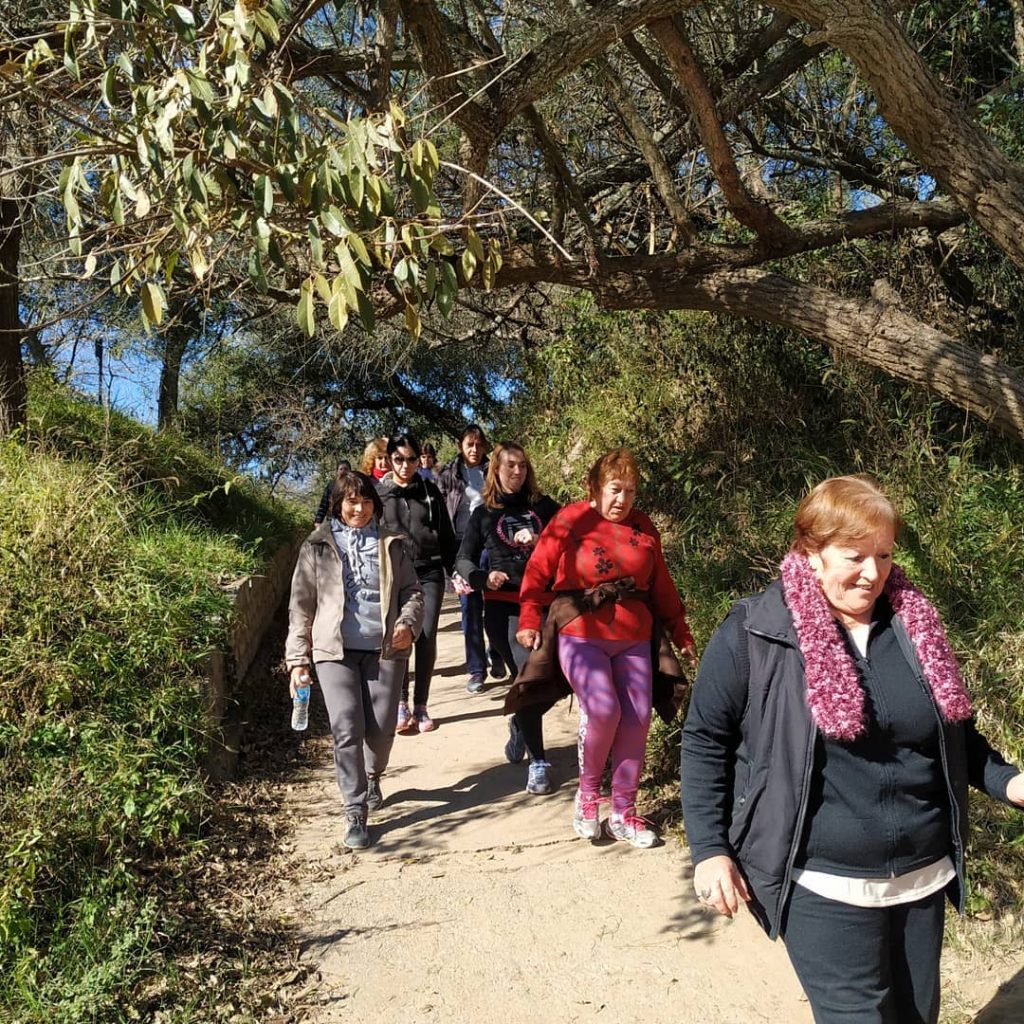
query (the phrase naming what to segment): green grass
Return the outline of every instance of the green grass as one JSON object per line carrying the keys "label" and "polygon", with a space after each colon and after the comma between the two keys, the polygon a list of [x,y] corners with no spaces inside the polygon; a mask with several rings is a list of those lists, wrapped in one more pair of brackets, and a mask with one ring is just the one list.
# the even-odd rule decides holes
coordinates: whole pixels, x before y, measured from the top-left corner
{"label": "green grass", "polygon": [[194,857],[201,844],[211,799],[202,769],[207,747],[205,664],[211,650],[224,647],[232,608],[217,583],[257,570],[278,539],[295,533],[296,515],[182,443],[100,410],[38,380],[33,384],[29,434],[0,444],[0,816],[0,1019],[57,1022],[121,1020],[132,990],[167,937],[152,865]]}

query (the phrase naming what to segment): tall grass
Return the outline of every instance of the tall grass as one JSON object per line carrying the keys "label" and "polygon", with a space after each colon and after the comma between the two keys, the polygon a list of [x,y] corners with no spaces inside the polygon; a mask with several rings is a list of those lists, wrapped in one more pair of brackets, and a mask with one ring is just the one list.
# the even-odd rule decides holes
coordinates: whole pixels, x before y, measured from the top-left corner
{"label": "tall grass", "polygon": [[258,569],[274,539],[295,530],[294,516],[218,470],[205,456],[35,382],[30,436],[0,443],[0,917],[0,1019],[52,1022],[121,1019],[120,1006],[164,936],[160,897],[149,871],[155,860],[189,856],[199,844],[210,799],[201,768],[207,748],[205,666],[210,650],[225,645],[231,607],[217,583]]}

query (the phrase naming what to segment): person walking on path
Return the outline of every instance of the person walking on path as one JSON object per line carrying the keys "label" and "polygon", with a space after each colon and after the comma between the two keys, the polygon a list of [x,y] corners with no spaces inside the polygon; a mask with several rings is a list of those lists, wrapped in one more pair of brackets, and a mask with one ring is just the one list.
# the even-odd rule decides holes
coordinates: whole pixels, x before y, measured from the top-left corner
{"label": "person walking on path", "polygon": [[417,439],[409,433],[400,433],[388,439],[387,452],[393,471],[377,485],[382,507],[382,523],[390,529],[402,534],[406,553],[412,561],[424,595],[423,627],[415,646],[413,700],[411,708],[409,702],[409,670],[407,664],[397,714],[397,733],[429,732],[436,728],[427,707],[437,651],[437,630],[444,590],[445,572],[454,572],[457,543],[444,501],[435,484],[419,475],[421,449]]}
{"label": "person walking on path", "polygon": [[360,471],[378,482],[390,472],[391,468],[387,453],[387,437],[378,437],[368,442],[364,450],[360,465]]}
{"label": "person walking on path", "polygon": [[420,460],[420,467],[418,471],[421,476],[430,481],[436,483],[437,477],[435,470],[437,459],[436,450],[432,444],[428,442],[422,445]]}
{"label": "person walking on path", "polygon": [[343,802],[347,826],[343,844],[354,850],[370,846],[366,813],[383,805],[380,778],[387,766],[394,738],[400,689],[410,649],[422,626],[423,592],[400,537],[380,525],[381,504],[373,481],[364,474],[340,471],[332,493],[331,517],[315,529],[301,546],[292,580],[285,656],[293,698],[313,664],[325,700],[331,727],[336,778]]}
{"label": "person walking on path", "polygon": [[[483,491],[483,503],[472,512],[458,554],[456,569],[484,599],[484,624],[486,636],[508,666],[513,681],[530,653],[516,641],[519,619],[519,589],[527,562],[546,525],[559,510],[558,504],[539,491],[531,464],[523,447],[514,441],[498,445],[490,460]],[[552,704],[532,705],[510,717],[506,758],[516,764],[528,753],[530,758],[526,791],[537,795],[551,793],[554,788],[544,747],[542,717]]]}
{"label": "person walking on path", "polygon": [[683,814],[694,865],[694,884],[700,902],[731,918],[745,901],[771,938],[782,937],[818,1024],[935,1024],[939,1014],[939,971],[946,897],[963,912],[965,897],[964,855],[968,834],[968,784],[1008,804],[1024,807],[1024,775],[997,754],[975,728],[971,702],[936,609],[892,561],[901,518],[875,479],[844,475],[823,481],[806,496],[796,512],[792,545],[781,566],[781,578],[760,594],[738,602],[713,636],[704,655],[683,730],[681,767]]}
{"label": "person walking on path", "polygon": [[337,464],[336,469],[335,478],[329,481],[323,491],[320,503],[314,517],[314,526],[318,525],[324,521],[328,516],[330,505],[330,499],[335,480],[338,472],[351,469],[351,465],[348,459],[340,459]]}
{"label": "person walking on path", "polygon": [[[487,467],[487,441],[482,427],[475,423],[469,423],[463,429],[460,439],[458,455],[447,464],[438,475],[437,484],[445,500],[457,540],[460,544],[472,513],[483,501],[483,490]],[[467,692],[475,694],[484,690],[488,667],[483,620],[483,601],[481,593],[470,589],[467,582],[464,587],[456,580],[456,587],[462,611],[462,628],[466,649]],[[492,651],[491,674],[496,679],[504,678],[506,670],[498,653]]]}
{"label": "person walking on path", "polygon": [[526,566],[521,587],[518,642],[527,649],[539,647],[542,609],[549,584],[556,597],[599,589],[603,598],[562,624],[557,633],[557,656],[562,672],[580,702],[579,752],[580,776],[572,826],[579,836],[594,840],[602,834],[599,810],[601,778],[610,752],[612,760],[611,812],[606,831],[615,839],[643,848],[652,846],[658,838],[648,823],[636,814],[635,804],[651,716],[653,678],[652,645],[663,628],[693,661],[693,643],[683,605],[665,563],[659,533],[647,516],[633,507],[640,473],[632,453],[617,448],[598,459],[588,473],[589,499],[565,507],[549,523]]}

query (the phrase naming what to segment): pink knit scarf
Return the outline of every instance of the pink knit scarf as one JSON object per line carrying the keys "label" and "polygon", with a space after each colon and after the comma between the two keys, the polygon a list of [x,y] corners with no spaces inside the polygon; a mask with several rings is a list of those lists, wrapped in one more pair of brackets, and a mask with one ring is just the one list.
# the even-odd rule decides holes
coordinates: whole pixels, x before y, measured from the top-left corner
{"label": "pink knit scarf", "polygon": [[[817,577],[806,556],[791,551],[781,563],[781,576],[786,603],[794,621],[799,647],[804,659],[808,706],[815,724],[824,735],[835,740],[853,740],[864,732],[864,695],[854,663],[838,629]],[[939,711],[947,722],[960,722],[972,716],[971,703],[937,611],[921,592],[910,583],[901,569],[894,564],[884,588],[894,612],[900,617],[912,642]]]}

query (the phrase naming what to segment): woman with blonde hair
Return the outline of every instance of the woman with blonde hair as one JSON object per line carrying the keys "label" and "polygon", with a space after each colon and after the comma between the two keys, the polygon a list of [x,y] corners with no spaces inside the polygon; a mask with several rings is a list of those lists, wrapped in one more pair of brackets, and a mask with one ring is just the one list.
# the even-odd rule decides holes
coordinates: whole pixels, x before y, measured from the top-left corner
{"label": "woman with blonde hair", "polygon": [[[512,441],[499,444],[491,455],[482,492],[483,502],[471,513],[456,561],[456,571],[484,596],[484,627],[487,637],[503,659],[513,679],[530,653],[515,640],[519,625],[519,589],[525,567],[548,522],[558,511],[559,505],[539,490],[529,458],[521,445]],[[527,708],[510,718],[510,735],[505,750],[507,759],[515,764],[528,753],[530,757],[526,792],[539,795],[551,792],[554,788],[543,743],[542,716],[551,703]]]}
{"label": "woman with blonde hair", "polygon": [[[579,754],[580,776],[573,821],[576,835],[593,840],[602,834],[599,810],[601,779],[609,753],[612,760],[611,812],[606,828],[611,837],[640,848],[653,846],[657,837],[649,823],[637,815],[635,803],[651,718],[654,675],[652,649],[663,628],[692,660],[694,647],[682,603],[665,563],[659,533],[646,515],[633,507],[640,473],[631,451],[616,449],[596,460],[588,475],[589,498],[565,507],[549,524],[526,568],[520,593],[519,643],[527,648],[540,647],[541,611],[549,584],[556,598],[576,596],[582,603],[565,618],[558,613],[557,656],[560,667],[580,706]],[[551,604],[551,618],[556,619],[556,604]]]}
{"label": "woman with blonde hair", "polygon": [[387,450],[388,438],[384,437],[379,437],[368,442],[364,450],[359,469],[363,473],[379,481],[391,471],[391,465]]}
{"label": "woman with blonde hair", "polygon": [[1024,776],[997,754],[975,728],[972,706],[937,611],[892,560],[901,518],[875,479],[860,475],[826,479],[806,496],[797,510],[791,547],[781,565],[781,578],[760,594],[739,601],[708,643],[682,733],[682,803],[699,901],[730,918],[745,901],[771,938],[782,937],[818,1024],[934,1024],[939,1014],[939,969],[946,897],[963,912],[969,783],[1006,803],[1024,807]]}

